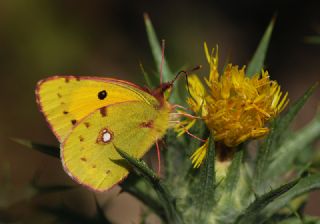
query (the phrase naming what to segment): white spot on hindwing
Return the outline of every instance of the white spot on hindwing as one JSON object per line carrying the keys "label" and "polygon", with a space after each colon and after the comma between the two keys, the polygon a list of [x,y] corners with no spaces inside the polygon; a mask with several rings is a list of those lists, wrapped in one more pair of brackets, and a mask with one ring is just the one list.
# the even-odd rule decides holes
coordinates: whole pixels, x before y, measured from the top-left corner
{"label": "white spot on hindwing", "polygon": [[103,142],[105,142],[105,143],[110,141],[111,139],[111,134],[110,133],[106,131],[105,133],[104,131],[102,138]]}
{"label": "white spot on hindwing", "polygon": [[108,128],[103,128],[99,133],[97,140],[97,143],[104,144],[108,143],[112,140],[113,136],[112,132],[107,129]]}

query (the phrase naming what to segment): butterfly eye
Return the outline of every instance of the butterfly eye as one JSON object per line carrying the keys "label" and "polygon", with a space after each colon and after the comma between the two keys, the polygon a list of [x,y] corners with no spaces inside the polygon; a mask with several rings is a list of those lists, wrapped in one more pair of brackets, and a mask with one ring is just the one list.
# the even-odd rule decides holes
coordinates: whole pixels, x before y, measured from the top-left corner
{"label": "butterfly eye", "polygon": [[107,93],[106,90],[103,90],[98,93],[98,98],[101,100],[105,99],[107,97]]}

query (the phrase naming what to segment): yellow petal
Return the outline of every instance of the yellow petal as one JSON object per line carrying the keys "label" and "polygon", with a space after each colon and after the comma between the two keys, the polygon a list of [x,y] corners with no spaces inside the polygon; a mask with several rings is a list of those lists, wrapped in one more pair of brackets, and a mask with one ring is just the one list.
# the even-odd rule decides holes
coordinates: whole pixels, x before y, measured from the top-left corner
{"label": "yellow petal", "polygon": [[205,142],[205,143],[194,152],[190,158],[192,161],[193,167],[195,168],[199,168],[203,161],[206,155],[208,147],[208,141]]}
{"label": "yellow petal", "polygon": [[208,43],[204,42],[204,47],[206,58],[209,64],[211,63],[211,57],[208,50],[207,44]]}

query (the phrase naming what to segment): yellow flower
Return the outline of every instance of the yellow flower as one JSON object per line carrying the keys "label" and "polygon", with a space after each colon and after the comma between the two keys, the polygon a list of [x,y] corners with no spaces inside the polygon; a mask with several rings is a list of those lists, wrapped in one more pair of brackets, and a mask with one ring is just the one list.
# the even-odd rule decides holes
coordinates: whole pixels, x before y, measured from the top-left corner
{"label": "yellow flower", "polygon": [[[186,100],[190,108],[204,120],[207,126],[214,135],[215,141],[221,142],[230,147],[234,147],[247,140],[264,136],[269,132],[269,128],[265,125],[267,121],[277,116],[288,104],[287,93],[283,95],[277,82],[270,79],[268,72],[262,70],[261,74],[256,74],[250,78],[245,75],[245,66],[240,68],[231,64],[227,65],[222,75],[218,74],[218,53],[213,57],[213,49],[211,56],[205,43],[205,52],[210,68],[209,77],[205,79],[206,88],[195,74],[189,77],[189,89],[191,96]],[[207,150],[207,144],[203,144],[191,157],[194,167],[199,167],[205,156]],[[191,124],[184,120],[186,131],[196,122],[191,120]]]}

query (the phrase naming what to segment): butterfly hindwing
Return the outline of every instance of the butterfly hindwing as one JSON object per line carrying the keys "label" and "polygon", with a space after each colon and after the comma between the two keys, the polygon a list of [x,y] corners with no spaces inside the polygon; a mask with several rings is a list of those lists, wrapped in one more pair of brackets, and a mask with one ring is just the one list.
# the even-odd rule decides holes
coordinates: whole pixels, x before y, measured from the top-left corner
{"label": "butterfly hindwing", "polygon": [[41,111],[43,112],[51,128],[60,142],[62,142],[76,124],[85,117],[99,108],[117,103],[136,100],[137,101],[142,101],[148,104],[157,104],[157,100],[151,95],[139,87],[131,83],[124,81],[114,79],[97,77],[85,77],[63,76],[55,76],[39,81],[36,90],[37,101]]}
{"label": "butterfly hindwing", "polygon": [[129,154],[137,158],[141,158],[157,139],[161,138],[164,134],[168,126],[168,110],[166,106],[159,109],[142,101],[133,101],[131,102],[118,103],[109,106],[100,108],[83,119],[75,126],[69,136],[67,136],[61,147],[61,156],[66,172],[74,179],[78,182],[87,186],[92,189],[100,191],[107,190],[127,176],[128,170],[123,160],[114,147],[115,146],[125,151]]}

